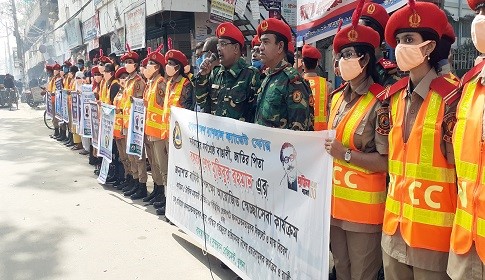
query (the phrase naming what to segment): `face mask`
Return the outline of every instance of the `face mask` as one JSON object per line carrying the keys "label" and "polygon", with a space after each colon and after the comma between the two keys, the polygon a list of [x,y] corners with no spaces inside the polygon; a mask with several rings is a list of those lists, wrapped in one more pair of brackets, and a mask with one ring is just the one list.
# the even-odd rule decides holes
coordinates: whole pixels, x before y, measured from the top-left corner
{"label": "face mask", "polygon": [[472,23],[471,28],[471,35],[473,43],[478,51],[481,53],[485,53],[485,15],[476,15]]}
{"label": "face mask", "polygon": [[155,65],[148,65],[144,72],[144,76],[147,78],[151,78],[154,74],[156,72]]}
{"label": "face mask", "polygon": [[201,56],[200,57],[196,59],[196,64],[197,68],[200,68],[200,66],[202,63],[204,59],[204,56],[203,55]]}
{"label": "face mask", "polygon": [[398,66],[402,71],[409,71],[423,63],[427,56],[422,54],[421,48],[431,42],[429,40],[417,45],[398,44],[395,50],[396,58]]}
{"label": "face mask", "polygon": [[252,60],[252,66],[260,70],[263,68],[263,64],[261,60]]}
{"label": "face mask", "polygon": [[357,58],[352,58],[348,59],[340,58],[339,63],[339,68],[342,79],[346,81],[349,81],[354,79],[361,74],[364,68],[360,66],[359,60],[363,57],[359,57]]}
{"label": "face mask", "polygon": [[166,74],[171,77],[174,76],[177,71],[175,67],[167,64],[166,67]]}
{"label": "face mask", "polygon": [[128,73],[130,73],[130,74],[134,72],[136,68],[134,63],[129,63],[131,64],[126,63],[128,64],[125,64],[125,67]]}

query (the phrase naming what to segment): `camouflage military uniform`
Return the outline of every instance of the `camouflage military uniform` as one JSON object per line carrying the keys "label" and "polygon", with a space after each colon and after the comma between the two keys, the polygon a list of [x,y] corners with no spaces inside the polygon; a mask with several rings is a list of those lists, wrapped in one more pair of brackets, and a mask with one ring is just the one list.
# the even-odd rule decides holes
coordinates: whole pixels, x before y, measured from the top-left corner
{"label": "camouflage military uniform", "polygon": [[[397,65],[394,63],[386,59],[380,59],[376,64],[376,70],[379,77],[379,80],[375,82],[385,87],[388,86],[392,85],[402,78],[397,74]],[[390,64],[391,66],[386,68],[385,66],[386,64]]]}
{"label": "camouflage military uniform", "polygon": [[255,119],[255,123],[270,127],[305,131],[309,130],[313,130],[313,99],[310,88],[306,81],[298,74],[297,70],[285,61],[281,61],[273,70],[268,70],[260,88],[258,92],[258,96]]}
{"label": "camouflage military uniform", "polygon": [[223,66],[215,67],[209,76],[201,76],[195,79],[196,89],[196,97],[197,103],[203,112],[210,113],[217,116],[222,116],[248,122],[253,122],[256,96],[256,91],[259,87],[260,83],[259,72],[256,68],[250,66],[241,58],[229,69]]}

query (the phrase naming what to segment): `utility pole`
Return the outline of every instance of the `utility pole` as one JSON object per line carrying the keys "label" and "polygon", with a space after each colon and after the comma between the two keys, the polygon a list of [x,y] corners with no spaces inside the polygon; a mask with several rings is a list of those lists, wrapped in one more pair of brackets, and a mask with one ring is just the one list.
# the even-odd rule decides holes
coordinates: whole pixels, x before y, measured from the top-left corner
{"label": "utility pole", "polygon": [[16,39],[17,49],[17,54],[20,64],[21,80],[24,84],[25,85],[26,84],[25,69],[24,52],[23,49],[23,44],[21,39],[20,36],[16,11],[15,0],[10,0],[11,4],[13,20],[14,24],[14,31]]}

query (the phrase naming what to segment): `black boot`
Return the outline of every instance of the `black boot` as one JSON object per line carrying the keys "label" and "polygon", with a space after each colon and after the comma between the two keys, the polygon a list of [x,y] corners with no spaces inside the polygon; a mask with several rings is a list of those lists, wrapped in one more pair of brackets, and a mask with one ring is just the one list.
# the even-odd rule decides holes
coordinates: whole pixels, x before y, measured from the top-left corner
{"label": "black boot", "polygon": [[157,194],[156,196],[152,198],[149,202],[149,205],[153,205],[154,203],[162,201],[162,196],[161,194]]}
{"label": "black boot", "polygon": [[94,174],[97,176],[99,176],[101,165],[96,165],[95,167]]}
{"label": "black boot", "polygon": [[60,135],[57,139],[57,141],[62,142],[60,141],[65,141],[67,138],[66,134],[66,130],[64,129],[60,129]]}
{"label": "black boot", "polygon": [[132,188],[128,190],[123,193],[124,196],[130,196],[136,193],[140,185],[140,183],[138,179],[135,179],[133,185],[132,183]]}
{"label": "black boot", "polygon": [[124,186],[126,187],[123,187],[122,192],[126,192],[130,190],[137,184],[138,180],[139,179],[136,179],[132,178],[129,183]]}
{"label": "black boot", "polygon": [[164,194],[162,192],[160,195],[161,197],[159,202],[154,202],[153,205],[155,209],[158,209],[166,206],[166,198]]}
{"label": "black boot", "polygon": [[145,198],[147,195],[147,188],[146,183],[139,183],[137,191],[129,197],[133,200],[136,200],[141,198]]}
{"label": "black boot", "polygon": [[63,141],[63,144],[66,144],[70,142],[71,140],[72,134],[68,131],[66,131],[67,135],[66,139]]}
{"label": "black boot", "polygon": [[59,128],[55,128],[54,130],[54,134],[52,134],[51,133],[50,138],[54,138],[53,139],[57,137],[59,134]]}
{"label": "black boot", "polygon": [[166,207],[164,206],[162,207],[157,209],[156,212],[157,215],[165,215],[165,213]]}
{"label": "black boot", "polygon": [[149,195],[143,199],[143,202],[149,202],[151,200],[158,194],[160,186],[158,186],[155,182],[154,185],[154,190],[149,194],[151,195]]}
{"label": "black boot", "polygon": [[71,147],[75,145],[75,144],[73,140],[73,134],[70,132],[69,131],[68,141],[65,145],[68,147]]}
{"label": "black boot", "polygon": [[129,173],[126,177],[125,181],[117,186],[117,189],[120,190],[121,190],[127,186],[133,179],[132,175],[130,174]]}

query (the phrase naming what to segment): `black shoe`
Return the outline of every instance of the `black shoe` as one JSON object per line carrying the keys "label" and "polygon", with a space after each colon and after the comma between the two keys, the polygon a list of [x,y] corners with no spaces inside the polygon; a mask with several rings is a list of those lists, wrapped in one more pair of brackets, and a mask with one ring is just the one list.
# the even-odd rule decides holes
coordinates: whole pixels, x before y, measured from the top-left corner
{"label": "black shoe", "polygon": [[54,134],[52,134],[51,133],[50,138],[54,138],[53,139],[59,135],[59,128],[55,128],[54,130]]}
{"label": "black shoe", "polygon": [[151,195],[146,196],[143,200],[143,202],[148,202],[154,198],[155,197],[156,197],[159,191],[159,187],[158,185],[154,183],[154,190],[149,194]]}
{"label": "black shoe", "polygon": [[156,212],[157,215],[165,215],[165,210],[166,210],[165,206],[162,207],[157,209]]}
{"label": "black shoe", "polygon": [[124,196],[130,196],[136,193],[138,189],[140,186],[140,184],[138,180],[134,180],[134,182],[131,189],[128,190],[123,193]]}
{"label": "black shoe", "polygon": [[134,186],[138,184],[138,179],[131,179],[129,183],[125,185],[126,186],[121,189],[123,190],[121,191],[126,192],[130,190],[133,189]]}
{"label": "black shoe", "polygon": [[116,187],[125,182],[126,178],[124,177],[122,178],[118,178],[113,184],[114,187]]}
{"label": "black shoe", "polygon": [[117,185],[116,184],[116,189],[118,190],[122,190],[128,183],[129,185],[129,182],[131,179],[126,178]]}
{"label": "black shoe", "polygon": [[137,191],[132,195],[129,197],[133,200],[142,199],[140,198],[145,198],[147,195],[147,190],[146,183],[139,183]]}
{"label": "black shoe", "polygon": [[149,205],[152,205],[157,202],[161,202],[163,197],[161,194],[158,194],[149,201]]}
{"label": "black shoe", "polygon": [[153,204],[154,208],[158,209],[166,206],[166,198],[164,197],[163,196],[160,200],[160,202],[154,202]]}

